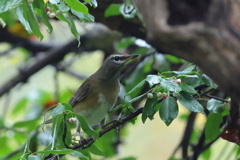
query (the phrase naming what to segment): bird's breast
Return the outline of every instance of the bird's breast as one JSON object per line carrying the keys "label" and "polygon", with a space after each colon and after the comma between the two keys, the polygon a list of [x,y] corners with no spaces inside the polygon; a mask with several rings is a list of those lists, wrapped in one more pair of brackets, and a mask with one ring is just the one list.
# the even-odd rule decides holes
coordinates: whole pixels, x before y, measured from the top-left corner
{"label": "bird's breast", "polygon": [[79,112],[79,114],[85,117],[90,125],[95,125],[100,123],[106,116],[109,110],[112,108],[113,104],[109,103],[105,97],[102,93],[99,93],[98,96],[97,103],[96,101],[97,105],[98,106],[91,108],[93,107],[88,107],[88,109],[81,110],[81,112]]}

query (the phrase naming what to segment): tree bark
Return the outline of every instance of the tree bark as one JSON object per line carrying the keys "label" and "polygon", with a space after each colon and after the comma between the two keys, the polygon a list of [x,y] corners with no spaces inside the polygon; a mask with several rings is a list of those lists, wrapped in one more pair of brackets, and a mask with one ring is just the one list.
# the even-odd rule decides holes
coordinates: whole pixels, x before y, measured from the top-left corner
{"label": "tree bark", "polygon": [[[240,2],[236,0],[206,0],[191,2],[191,0],[182,0],[174,3],[172,0],[132,0],[142,16],[147,32],[146,39],[151,45],[160,51],[173,54],[196,64],[210,77],[219,85],[219,87],[229,94],[233,100],[233,98],[238,100],[240,93],[240,46]],[[231,106],[232,111],[237,112],[239,116],[239,105],[234,106]],[[235,124],[239,128],[240,124]],[[234,124],[238,122],[230,122]]]}

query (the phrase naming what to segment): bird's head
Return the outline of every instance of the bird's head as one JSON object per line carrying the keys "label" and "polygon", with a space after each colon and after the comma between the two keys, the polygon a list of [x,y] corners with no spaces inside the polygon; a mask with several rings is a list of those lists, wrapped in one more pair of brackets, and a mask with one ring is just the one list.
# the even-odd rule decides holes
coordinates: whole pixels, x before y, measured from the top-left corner
{"label": "bird's head", "polygon": [[138,55],[134,55],[122,54],[116,53],[118,54],[113,54],[106,58],[106,59],[101,67],[98,71],[102,76],[106,76],[103,78],[109,79],[113,77],[119,78],[118,77],[119,75],[126,66],[129,61],[137,57],[138,57]]}

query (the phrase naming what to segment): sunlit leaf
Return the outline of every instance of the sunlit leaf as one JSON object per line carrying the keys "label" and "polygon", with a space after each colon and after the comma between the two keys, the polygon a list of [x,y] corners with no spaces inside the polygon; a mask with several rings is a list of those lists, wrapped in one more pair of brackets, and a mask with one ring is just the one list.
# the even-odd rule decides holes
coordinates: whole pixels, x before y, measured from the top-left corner
{"label": "sunlit leaf", "polygon": [[105,17],[116,16],[121,14],[120,10],[121,4],[112,4],[105,10],[104,15]]}
{"label": "sunlit leaf", "polygon": [[161,78],[157,75],[148,75],[146,79],[147,83],[148,82],[150,86],[151,87],[156,84],[159,84],[161,80]]}
{"label": "sunlit leaf", "polygon": [[64,104],[63,106],[60,102],[52,111],[49,115],[53,117],[58,116],[56,115],[62,114],[65,110]]}
{"label": "sunlit leaf", "polygon": [[176,92],[180,92],[181,91],[181,87],[179,85],[172,81],[171,80],[161,79],[160,84],[165,90],[166,91]]}
{"label": "sunlit leaf", "polygon": [[41,157],[36,155],[29,155],[28,158],[28,160],[41,160]]}
{"label": "sunlit leaf", "polygon": [[94,22],[95,19],[92,15],[88,14],[87,15],[81,12],[79,12],[75,10],[71,9],[71,12],[80,19],[80,21]]}
{"label": "sunlit leaf", "polygon": [[88,14],[88,8],[83,4],[77,0],[64,0],[64,2],[65,2],[73,9],[79,12],[86,13],[84,14]]}
{"label": "sunlit leaf", "polygon": [[0,13],[7,12],[5,11],[11,10],[21,5],[26,0],[0,0]]}
{"label": "sunlit leaf", "polygon": [[89,160],[89,158],[85,156],[85,155],[78,151],[75,150],[71,153],[69,154],[75,157],[80,158],[82,160]]}
{"label": "sunlit leaf", "polygon": [[224,103],[218,100],[214,99],[210,99],[207,103],[207,109],[213,113],[222,113],[224,111],[225,107]]}

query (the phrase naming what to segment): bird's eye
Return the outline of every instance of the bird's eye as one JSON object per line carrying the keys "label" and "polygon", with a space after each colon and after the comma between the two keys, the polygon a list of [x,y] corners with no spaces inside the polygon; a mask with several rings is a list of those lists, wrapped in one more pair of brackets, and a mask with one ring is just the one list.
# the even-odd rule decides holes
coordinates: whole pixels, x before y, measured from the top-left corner
{"label": "bird's eye", "polygon": [[119,56],[115,56],[114,59],[114,61],[119,61],[120,59],[120,57]]}

